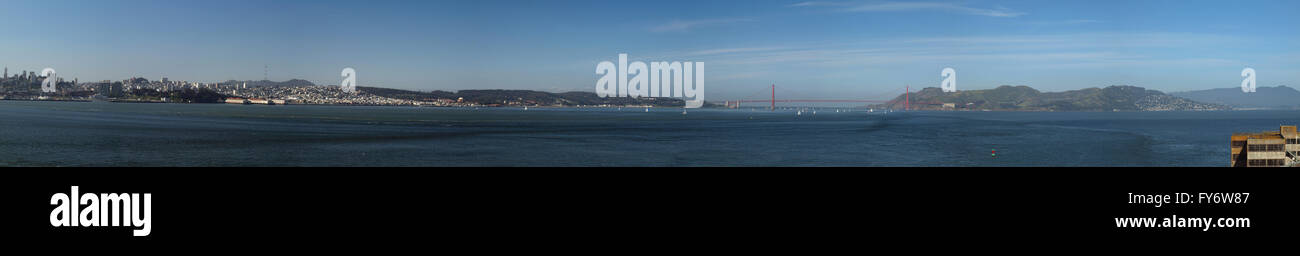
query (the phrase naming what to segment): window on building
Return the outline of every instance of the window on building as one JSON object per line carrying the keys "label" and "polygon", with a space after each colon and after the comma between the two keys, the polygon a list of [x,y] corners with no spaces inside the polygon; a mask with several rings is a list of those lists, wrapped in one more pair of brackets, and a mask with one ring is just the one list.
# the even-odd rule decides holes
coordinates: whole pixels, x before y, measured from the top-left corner
{"label": "window on building", "polygon": [[1284,164],[1284,160],[1282,159],[1268,159],[1266,163],[1267,166],[1283,166]]}
{"label": "window on building", "polygon": [[1262,166],[1266,163],[1265,162],[1264,160],[1255,159],[1253,160],[1249,160],[1248,163],[1249,166]]}
{"label": "window on building", "polygon": [[1282,166],[1285,164],[1285,160],[1281,159],[1258,159],[1249,161],[1249,166],[1256,167],[1278,166]]}
{"label": "window on building", "polygon": [[1244,141],[1232,141],[1232,147],[1242,147],[1246,145],[1246,142]]}
{"label": "window on building", "polygon": [[1254,144],[1247,147],[1248,151],[1265,152],[1276,152],[1283,151],[1283,144]]}

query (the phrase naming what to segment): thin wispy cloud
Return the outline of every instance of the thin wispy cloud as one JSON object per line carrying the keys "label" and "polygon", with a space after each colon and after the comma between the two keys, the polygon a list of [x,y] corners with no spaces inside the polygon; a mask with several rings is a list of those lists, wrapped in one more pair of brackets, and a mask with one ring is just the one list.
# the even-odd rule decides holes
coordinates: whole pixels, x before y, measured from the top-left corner
{"label": "thin wispy cloud", "polygon": [[778,50],[783,48],[773,47],[747,47],[743,48],[732,48],[714,49],[698,51],[691,52],[687,54],[691,56],[708,55],[728,54],[733,53],[757,52],[761,51],[765,51]]}
{"label": "thin wispy cloud", "polygon": [[1045,21],[1030,22],[1029,25],[1048,26],[1053,26],[1076,25],[1092,24],[1099,23],[1103,22],[1099,20],[1087,19],[1073,19],[1071,20]]}
{"label": "thin wispy cloud", "polygon": [[[1060,79],[1039,77],[1044,74],[1075,78],[1084,73],[1129,75],[1158,66],[1179,72],[1197,72],[1208,69],[1228,70],[1225,76],[1233,77],[1249,59],[1211,54],[1185,54],[1202,48],[1243,43],[1241,38],[1211,34],[1143,32],[1104,32],[1100,33],[1070,33],[1043,35],[985,35],[899,38],[891,40],[865,40],[849,42],[790,42],[779,45],[729,48],[696,52],[723,53],[696,59],[708,62],[720,83],[741,86],[772,82],[800,83],[818,81],[849,87],[859,86],[863,82],[884,82],[911,83],[915,86],[917,81],[938,81],[938,67],[955,67],[965,74],[979,74],[987,77],[976,79],[966,76],[975,86],[987,86],[1008,83],[1028,84],[1042,90],[1061,90],[1115,83],[1144,82],[1130,77],[1110,77],[1102,75],[1095,79],[1072,80],[1068,83],[1059,83]],[[1164,89],[1156,83],[1147,88]],[[1031,71],[1035,75],[1017,73]]]}
{"label": "thin wispy cloud", "polygon": [[824,6],[849,6],[853,3],[844,2],[840,2],[818,1],[809,1],[807,2],[802,2],[794,4],[788,5],[791,7],[803,7]]}
{"label": "thin wispy cloud", "polygon": [[1068,20],[1063,22],[1063,23],[1068,24],[1082,24],[1094,23],[1098,23],[1102,22],[1098,20],[1084,19],[1076,19],[1074,20]]}
{"label": "thin wispy cloud", "polygon": [[[772,65],[795,66],[831,66],[864,67],[877,65],[892,66],[909,63],[939,62],[988,63],[1010,63],[1033,66],[1061,63],[1087,64],[1094,67],[1117,66],[1133,66],[1176,63],[1190,58],[1169,54],[1147,55],[1136,55],[1135,52],[1154,52],[1170,48],[1190,48],[1237,43],[1237,38],[1202,34],[1149,33],[1092,33],[1049,35],[939,37],[902,39],[887,42],[867,41],[846,45],[828,46],[820,45],[789,46],[777,48],[740,48],[711,50],[705,52],[731,52],[735,53],[711,57],[711,61],[726,66]],[[1201,62],[1207,65],[1218,65],[1226,62]],[[1204,56],[1197,56],[1194,58],[1211,58]]]}
{"label": "thin wispy cloud", "polygon": [[693,20],[674,20],[667,23],[650,28],[650,31],[655,32],[675,32],[688,31],[695,28],[705,26],[710,26],[728,24],[742,22],[747,22],[754,21],[754,19],[742,18],[728,18],[726,19],[715,19]]}
{"label": "thin wispy cloud", "polygon": [[882,2],[862,3],[840,2],[829,2],[813,1],[811,2],[803,2],[790,5],[792,7],[837,7],[840,11],[853,12],[899,12],[908,11],[939,10],[972,15],[992,17],[1017,17],[1026,15],[1026,13],[1001,7],[993,8],[983,8],[971,7],[952,3],[930,2]]}

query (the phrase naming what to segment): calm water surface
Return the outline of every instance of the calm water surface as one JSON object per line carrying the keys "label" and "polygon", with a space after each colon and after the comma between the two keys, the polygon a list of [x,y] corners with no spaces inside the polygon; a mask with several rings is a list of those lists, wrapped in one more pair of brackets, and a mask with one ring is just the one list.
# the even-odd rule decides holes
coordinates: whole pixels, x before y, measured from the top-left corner
{"label": "calm water surface", "polygon": [[646,109],[506,108],[454,108],[226,105],[222,104],[137,104],[94,102],[46,102],[0,101],[0,166],[1228,166],[1230,133],[1276,130],[1280,124],[1300,125],[1300,111],[1136,112],[948,112],[868,113],[861,111],[838,113],[832,108],[798,115],[794,111],[694,110],[683,116],[681,109]]}

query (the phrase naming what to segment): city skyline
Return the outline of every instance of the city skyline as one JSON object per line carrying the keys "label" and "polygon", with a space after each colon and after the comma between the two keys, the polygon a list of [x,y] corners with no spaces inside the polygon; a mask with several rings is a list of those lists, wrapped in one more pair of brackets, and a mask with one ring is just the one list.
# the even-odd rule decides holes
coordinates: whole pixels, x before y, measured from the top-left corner
{"label": "city skyline", "polygon": [[1300,67],[1293,59],[1300,57],[1296,18],[1289,15],[1300,3],[1289,1],[1204,2],[1125,1],[1046,3],[1027,1],[951,1],[929,2],[847,1],[726,1],[712,2],[668,1],[658,5],[639,5],[622,1],[490,2],[452,1],[392,1],[359,3],[338,1],[244,1],[220,2],[123,1],[119,2],[77,1],[54,2],[20,1],[7,4],[0,16],[12,37],[0,42],[0,64],[13,72],[56,68],[62,78],[84,81],[119,80],[134,77],[212,82],[262,79],[266,68],[268,80],[305,79],[321,85],[339,84],[339,70],[350,66],[358,71],[358,85],[425,91],[475,89],[522,89],[552,91],[593,91],[595,64],[625,53],[640,61],[701,61],[710,65],[706,78],[711,101],[750,95],[772,83],[814,97],[880,94],[901,86],[938,87],[940,70],[950,66],[959,72],[959,89],[986,89],[1004,85],[1028,85],[1048,92],[1123,84],[1171,92],[1239,86],[1241,68],[1257,69],[1259,86],[1300,85]]}

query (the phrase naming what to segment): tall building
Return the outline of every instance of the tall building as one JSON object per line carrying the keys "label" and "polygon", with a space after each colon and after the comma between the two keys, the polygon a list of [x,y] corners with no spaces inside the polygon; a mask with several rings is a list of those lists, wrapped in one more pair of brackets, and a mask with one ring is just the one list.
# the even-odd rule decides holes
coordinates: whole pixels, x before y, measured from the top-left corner
{"label": "tall building", "polygon": [[1300,166],[1300,134],[1295,126],[1280,126],[1279,131],[1273,132],[1247,133],[1234,133],[1231,138],[1231,167],[1267,167]]}
{"label": "tall building", "polygon": [[8,78],[8,71],[6,66],[4,69],[4,74],[3,78]]}
{"label": "tall building", "polygon": [[1292,159],[1294,163],[1300,160],[1300,132],[1297,132],[1297,126],[1282,126],[1280,132],[1286,140],[1286,144],[1285,149]]}

